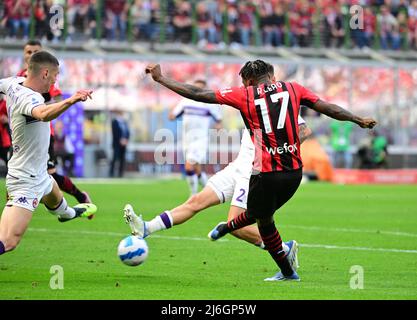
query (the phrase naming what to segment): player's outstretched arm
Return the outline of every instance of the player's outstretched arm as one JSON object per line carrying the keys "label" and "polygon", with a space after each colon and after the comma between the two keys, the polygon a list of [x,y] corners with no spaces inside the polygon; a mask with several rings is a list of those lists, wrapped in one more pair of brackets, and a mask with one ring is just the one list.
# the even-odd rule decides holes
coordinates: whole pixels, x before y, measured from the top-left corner
{"label": "player's outstretched arm", "polygon": [[355,123],[361,126],[359,127],[372,129],[377,123],[374,119],[370,118],[362,118],[357,116],[335,104],[328,103],[322,100],[319,100],[311,107],[316,111],[324,114],[328,116],[337,120],[344,121],[350,121]]}
{"label": "player's outstretched arm", "polygon": [[151,74],[153,80],[184,97],[200,102],[218,104],[218,102],[214,91],[200,88],[196,86],[191,85],[175,81],[175,80],[167,78],[162,75],[160,65],[158,64],[150,64],[146,67],[145,72]]}
{"label": "player's outstretched arm", "polygon": [[81,101],[85,101],[89,98],[92,99],[91,95],[93,91],[91,90],[80,90],[69,98],[56,103],[54,103],[47,105],[44,104],[34,108],[32,111],[32,117],[41,121],[47,122],[55,119],[64,112],[71,106],[76,103]]}

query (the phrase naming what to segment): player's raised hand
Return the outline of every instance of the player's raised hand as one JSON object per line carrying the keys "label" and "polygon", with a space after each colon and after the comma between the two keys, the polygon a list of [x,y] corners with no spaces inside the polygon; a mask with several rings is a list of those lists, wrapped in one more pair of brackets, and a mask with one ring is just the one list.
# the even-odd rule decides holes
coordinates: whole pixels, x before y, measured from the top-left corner
{"label": "player's raised hand", "polygon": [[92,90],[82,89],[84,90],[79,90],[71,97],[74,99],[75,103],[81,101],[85,101],[89,98],[92,99],[92,95],[93,91]]}
{"label": "player's raised hand", "polygon": [[374,119],[370,118],[362,118],[360,122],[357,124],[362,128],[367,128],[372,129],[377,123]]}
{"label": "player's raised hand", "polygon": [[160,81],[158,80],[162,77],[161,68],[159,64],[155,64],[151,63],[146,66],[145,71],[146,73],[150,73],[154,81]]}

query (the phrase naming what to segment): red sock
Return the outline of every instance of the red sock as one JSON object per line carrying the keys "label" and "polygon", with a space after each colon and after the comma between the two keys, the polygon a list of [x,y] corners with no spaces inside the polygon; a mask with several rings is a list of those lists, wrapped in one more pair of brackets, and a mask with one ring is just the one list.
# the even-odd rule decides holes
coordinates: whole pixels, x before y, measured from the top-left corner
{"label": "red sock", "polygon": [[259,227],[259,231],[262,239],[264,243],[265,247],[280,269],[285,276],[292,275],[293,271],[287,259],[285,259],[286,254],[282,246],[282,240],[278,231],[276,228],[274,223],[271,223],[270,225]]}
{"label": "red sock", "polygon": [[51,175],[53,176],[53,177],[57,183],[61,190],[75,197],[79,203],[84,203],[86,200],[86,195],[81,192],[73,183],[69,177],[60,175],[56,173],[55,173]]}
{"label": "red sock", "polygon": [[248,217],[247,212],[248,211],[246,211],[242,213],[234,219],[229,221],[227,225],[229,231],[233,231],[244,227],[255,223],[256,222],[255,218],[252,218]]}

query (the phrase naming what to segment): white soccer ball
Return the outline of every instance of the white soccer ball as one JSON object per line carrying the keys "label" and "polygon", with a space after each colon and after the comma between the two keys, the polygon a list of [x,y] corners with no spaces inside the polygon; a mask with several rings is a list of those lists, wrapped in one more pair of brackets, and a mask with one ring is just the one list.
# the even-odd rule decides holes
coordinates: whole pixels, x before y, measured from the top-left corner
{"label": "white soccer ball", "polygon": [[132,235],[121,240],[118,246],[118,255],[121,261],[125,264],[129,266],[137,266],[145,262],[148,256],[149,251],[148,246],[145,240]]}

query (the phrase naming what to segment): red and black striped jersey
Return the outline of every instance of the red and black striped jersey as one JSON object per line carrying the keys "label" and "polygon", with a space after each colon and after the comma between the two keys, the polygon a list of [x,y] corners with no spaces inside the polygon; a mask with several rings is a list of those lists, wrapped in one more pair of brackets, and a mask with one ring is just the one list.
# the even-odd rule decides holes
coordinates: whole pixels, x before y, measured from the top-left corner
{"label": "red and black striped jersey", "polygon": [[216,96],[219,103],[229,105],[239,110],[241,114],[246,126],[250,130],[252,140],[255,146],[255,151],[254,170],[261,172],[282,171],[290,171],[298,169],[302,167],[302,163],[300,151],[300,143],[298,135],[299,130],[298,125],[298,117],[300,109],[300,105],[310,107],[318,101],[319,97],[304,87],[295,82],[285,82],[279,81],[271,84],[264,83],[257,86],[241,87],[231,87],[216,91]]}

